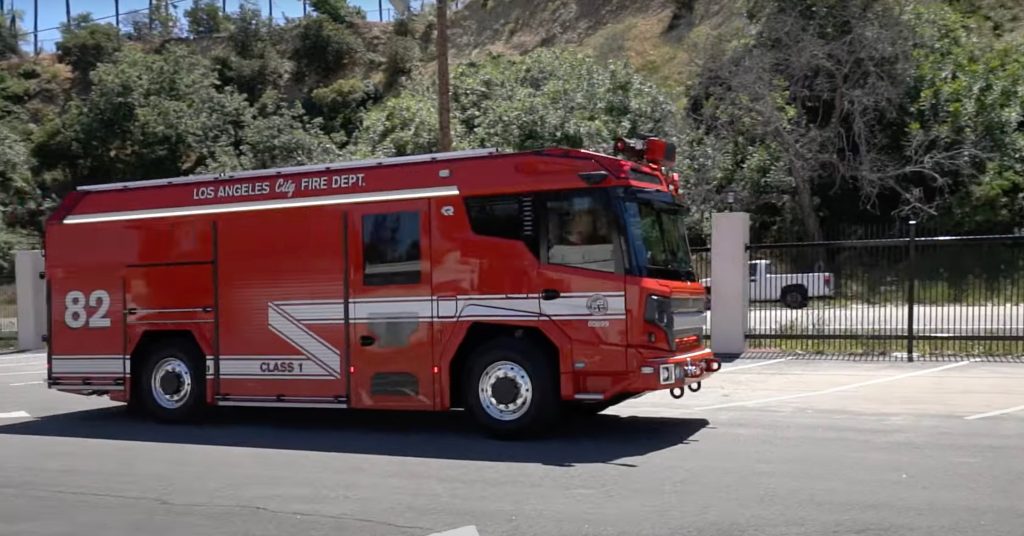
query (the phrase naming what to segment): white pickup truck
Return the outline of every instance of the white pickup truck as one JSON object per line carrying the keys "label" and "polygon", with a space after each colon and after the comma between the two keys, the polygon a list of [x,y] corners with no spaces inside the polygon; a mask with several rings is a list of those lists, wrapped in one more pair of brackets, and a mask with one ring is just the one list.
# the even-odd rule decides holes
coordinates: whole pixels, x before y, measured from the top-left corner
{"label": "white pickup truck", "polygon": [[[787,307],[795,309],[806,307],[810,298],[833,297],[834,279],[831,273],[776,274],[770,260],[754,260],[749,263],[750,301],[779,301]],[[711,282],[709,278],[701,281],[710,296]]]}

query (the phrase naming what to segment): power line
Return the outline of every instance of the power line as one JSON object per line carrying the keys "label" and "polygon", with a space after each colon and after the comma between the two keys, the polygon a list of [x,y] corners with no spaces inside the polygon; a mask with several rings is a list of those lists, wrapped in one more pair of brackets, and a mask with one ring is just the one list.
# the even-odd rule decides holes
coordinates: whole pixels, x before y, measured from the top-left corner
{"label": "power line", "polygon": [[[99,22],[133,14],[147,12],[152,9],[148,7],[124,12],[119,14],[109,15],[92,19],[93,22]],[[40,30],[35,30],[18,34],[18,38],[27,37],[31,35],[50,31],[61,30],[64,25],[60,25]],[[167,7],[176,6],[179,4],[190,0],[174,0],[167,3]]]}
{"label": "power line", "polygon": [[[38,0],[33,0],[34,4],[33,29],[29,31],[23,31],[15,34],[18,40],[33,36],[33,45],[34,53],[38,53],[38,42],[59,42],[59,39],[39,39],[39,34],[61,30],[66,26],[70,26],[70,11],[68,11],[68,23],[39,29],[38,24]],[[153,5],[162,0],[151,0],[148,7],[121,12],[119,0],[113,0],[115,10],[114,14],[90,19],[93,23],[114,20],[120,31],[120,21],[122,17],[143,13],[151,13],[160,5]],[[14,1],[10,0],[10,6],[5,12],[4,8],[7,4],[7,0],[0,0],[0,15],[4,14],[9,11],[11,15],[11,28],[15,29]],[[394,14],[394,9],[386,8],[380,10],[378,19],[383,20],[390,20]],[[176,7],[180,4],[194,0],[165,0],[161,3],[167,8]],[[307,0],[303,0],[303,17],[307,16]],[[222,12],[227,13],[227,0],[222,0]],[[271,11],[268,17],[272,20],[278,20]],[[368,20],[374,10],[366,10]],[[268,5],[272,10],[273,0],[268,0]],[[149,25],[152,29],[152,20]],[[287,20],[286,17],[279,20]]]}

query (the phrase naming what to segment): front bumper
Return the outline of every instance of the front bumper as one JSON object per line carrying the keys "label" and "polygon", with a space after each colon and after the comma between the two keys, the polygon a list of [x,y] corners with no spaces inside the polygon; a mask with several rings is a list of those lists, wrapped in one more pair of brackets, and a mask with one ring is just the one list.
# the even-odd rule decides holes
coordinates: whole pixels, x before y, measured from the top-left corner
{"label": "front bumper", "polygon": [[612,374],[595,374],[577,378],[578,384],[572,397],[579,401],[588,401],[593,402],[623,399],[658,390],[678,389],[704,381],[721,369],[721,361],[716,358],[710,350],[703,348],[668,357],[642,357],[633,362],[635,367],[627,372]]}
{"label": "front bumper", "polygon": [[646,360],[640,367],[640,378],[645,391],[676,388],[703,381],[721,369],[721,363],[708,348],[664,358]]}

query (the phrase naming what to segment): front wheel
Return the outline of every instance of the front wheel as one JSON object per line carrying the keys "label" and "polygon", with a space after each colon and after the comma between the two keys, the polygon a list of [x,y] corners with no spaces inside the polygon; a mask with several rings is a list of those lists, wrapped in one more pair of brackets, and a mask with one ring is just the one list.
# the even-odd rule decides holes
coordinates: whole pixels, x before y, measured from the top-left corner
{"label": "front wheel", "polygon": [[479,424],[492,435],[506,438],[542,432],[556,419],[559,407],[559,397],[556,371],[542,349],[522,339],[503,338],[484,345],[473,353],[463,385],[467,408]]}
{"label": "front wheel", "polygon": [[196,417],[205,403],[205,371],[200,365],[201,359],[185,345],[174,340],[156,344],[145,356],[142,369],[137,376],[133,375],[133,379],[139,382],[137,391],[142,408],[150,415],[161,421],[185,421]]}

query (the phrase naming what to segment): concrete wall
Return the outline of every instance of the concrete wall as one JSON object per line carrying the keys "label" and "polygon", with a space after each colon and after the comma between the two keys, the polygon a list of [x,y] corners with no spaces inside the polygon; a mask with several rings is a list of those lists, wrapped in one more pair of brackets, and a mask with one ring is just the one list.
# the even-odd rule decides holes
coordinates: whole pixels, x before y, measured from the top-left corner
{"label": "concrete wall", "polygon": [[44,269],[43,257],[40,250],[17,251],[15,259],[16,279],[18,331],[18,346],[20,350],[36,350],[45,348],[43,338],[47,331],[45,289],[45,281],[39,276]]}
{"label": "concrete wall", "polygon": [[749,300],[748,246],[750,221],[748,213],[715,213],[712,218],[711,265],[711,348],[717,355],[726,357],[741,355],[746,349],[745,335],[747,328]]}

